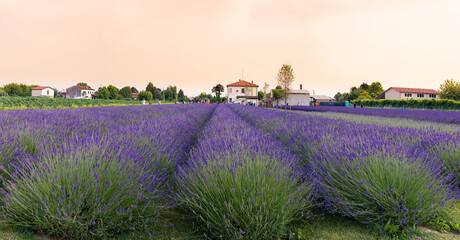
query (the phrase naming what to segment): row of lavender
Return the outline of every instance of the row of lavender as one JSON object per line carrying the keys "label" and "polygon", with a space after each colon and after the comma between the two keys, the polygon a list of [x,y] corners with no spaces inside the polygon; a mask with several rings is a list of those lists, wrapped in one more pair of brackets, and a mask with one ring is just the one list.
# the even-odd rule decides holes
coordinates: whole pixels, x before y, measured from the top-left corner
{"label": "row of lavender", "polygon": [[1,214],[2,221],[9,225],[22,227],[60,237],[85,239],[104,238],[130,233],[136,231],[147,235],[152,234],[160,222],[160,212],[170,205],[170,194],[172,173],[178,165],[183,162],[201,127],[211,115],[216,106],[198,105],[168,107],[153,106],[108,107],[79,109],[6,111],[0,112],[0,150],[2,175]]}
{"label": "row of lavender", "polygon": [[313,192],[320,207],[330,212],[353,218],[364,223],[376,223],[381,226],[387,223],[403,227],[409,225],[425,224],[439,217],[448,220],[450,209],[453,203],[458,202],[459,193],[458,186],[458,164],[459,134],[450,134],[406,128],[354,123],[342,120],[308,116],[296,113],[232,105],[231,108],[251,124],[263,130],[273,138],[282,142],[304,161],[305,167],[313,176]]}
{"label": "row of lavender", "polygon": [[303,111],[324,112],[340,112],[345,113],[365,115],[380,116],[396,118],[405,118],[409,119],[422,120],[445,123],[460,124],[460,112],[435,111],[421,110],[409,110],[387,109],[381,109],[359,108],[342,107],[328,106],[291,106],[290,109],[293,110]]}
{"label": "row of lavender", "polygon": [[179,168],[178,179],[179,192],[176,198],[189,221],[200,238],[221,239],[279,239],[288,235],[289,230],[293,230],[294,223],[309,218],[311,205],[310,197],[311,191],[309,175],[300,164],[298,157],[286,151],[280,142],[267,137],[263,131],[250,125],[226,106],[221,104],[217,108],[213,116],[202,132],[198,142],[192,150],[186,165]]}

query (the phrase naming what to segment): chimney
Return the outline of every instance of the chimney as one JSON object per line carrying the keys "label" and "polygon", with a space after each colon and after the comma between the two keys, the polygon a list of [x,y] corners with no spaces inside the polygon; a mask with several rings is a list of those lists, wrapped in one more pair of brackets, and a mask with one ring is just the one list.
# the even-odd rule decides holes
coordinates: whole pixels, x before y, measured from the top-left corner
{"label": "chimney", "polygon": [[253,83],[253,80],[250,82]]}
{"label": "chimney", "polygon": [[300,90],[302,90],[302,84],[300,84]]}

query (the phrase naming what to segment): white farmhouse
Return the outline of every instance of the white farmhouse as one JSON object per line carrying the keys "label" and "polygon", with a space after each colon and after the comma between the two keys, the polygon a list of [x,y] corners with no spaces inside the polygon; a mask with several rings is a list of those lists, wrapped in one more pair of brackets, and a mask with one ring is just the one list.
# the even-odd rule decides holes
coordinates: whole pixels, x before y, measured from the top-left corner
{"label": "white farmhouse", "polygon": [[435,90],[431,89],[411,88],[391,87],[376,97],[376,99],[440,99],[439,93]]}
{"label": "white farmhouse", "polygon": [[95,93],[95,90],[88,86],[73,86],[66,89],[66,98],[78,99],[81,98],[91,98],[93,93]]}
{"label": "white farmhouse", "polygon": [[31,89],[31,96],[34,97],[43,97],[54,98],[54,91],[51,87],[45,86],[38,86],[40,87],[35,87]]}
{"label": "white farmhouse", "polygon": [[[306,106],[310,105],[310,92],[307,90],[303,90],[302,88],[302,84],[300,84],[300,88],[299,90],[295,90],[291,89],[292,90],[287,91],[286,102],[287,100],[288,105],[292,106],[295,105]],[[285,101],[284,103],[285,98],[283,97],[276,102],[280,105],[285,105]],[[272,91],[272,98],[273,96],[273,89]]]}
{"label": "white farmhouse", "polygon": [[231,103],[237,103],[246,104],[251,103],[257,105],[258,103],[258,87],[260,87],[252,82],[254,81],[248,82],[240,79],[239,81],[234,83],[230,84],[227,85],[227,94],[228,102]]}

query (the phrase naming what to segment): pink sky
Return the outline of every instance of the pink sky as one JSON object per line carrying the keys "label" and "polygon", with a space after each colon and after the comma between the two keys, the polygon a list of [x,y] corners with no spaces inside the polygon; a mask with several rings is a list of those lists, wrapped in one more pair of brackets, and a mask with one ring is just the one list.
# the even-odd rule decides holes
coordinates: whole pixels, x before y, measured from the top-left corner
{"label": "pink sky", "polygon": [[296,74],[294,89],[301,83],[307,89],[318,94],[334,95],[337,91],[346,92],[352,86],[367,82],[380,81],[386,89],[392,86],[430,88],[437,89],[446,78],[460,81],[460,2],[455,0],[225,0],[163,0],[0,0],[0,86],[12,82],[53,86],[60,90],[82,81],[95,88],[104,85],[112,84],[120,88],[127,85],[143,89],[150,80],[157,87],[164,88],[171,84],[183,89],[189,97],[203,91],[210,93],[213,86],[219,83],[224,85],[238,81],[244,68],[244,78],[262,86],[265,81],[273,89],[276,85],[276,73],[283,64],[291,64]]}

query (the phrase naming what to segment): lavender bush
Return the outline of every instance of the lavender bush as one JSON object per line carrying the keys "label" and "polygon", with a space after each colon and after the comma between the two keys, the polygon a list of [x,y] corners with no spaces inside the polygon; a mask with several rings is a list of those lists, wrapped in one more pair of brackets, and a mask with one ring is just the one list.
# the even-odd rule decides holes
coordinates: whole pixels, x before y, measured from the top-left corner
{"label": "lavender bush", "polygon": [[[210,115],[215,106],[198,105],[170,108],[163,108],[155,106],[66,110],[62,116],[62,110],[30,111],[35,117],[21,116],[28,120],[18,123],[36,134],[28,134],[35,139],[29,150],[23,149],[18,158],[1,167],[9,176],[3,183],[2,206],[2,220],[9,225],[26,228],[59,237],[84,239],[107,238],[132,232],[140,232],[153,237],[155,228],[159,225],[159,212],[169,206],[170,182],[166,180],[174,170],[182,161],[193,141],[197,131]],[[28,113],[10,111],[11,115]]]}
{"label": "lavender bush", "polygon": [[281,141],[305,161],[307,165],[315,174],[316,181],[315,190],[316,199],[327,211],[354,218],[363,223],[375,223],[381,226],[389,220],[401,227],[416,224],[425,224],[436,218],[448,218],[449,210],[454,202],[458,201],[458,182],[453,172],[446,168],[446,163],[440,154],[433,150],[459,140],[459,135],[455,135],[433,131],[353,123],[341,120],[309,116],[290,112],[252,108],[232,104],[233,110],[254,125],[264,129],[266,133]]}
{"label": "lavender bush", "polygon": [[290,228],[300,221],[308,218],[311,205],[309,198],[310,190],[307,172],[303,171],[299,164],[298,158],[285,151],[280,143],[267,138],[262,131],[252,127],[234,113],[225,105],[219,105],[210,121],[205,128],[197,144],[192,150],[186,166],[180,168],[178,178],[179,190],[177,199],[193,224],[200,237],[215,239],[278,239],[287,235]]}

